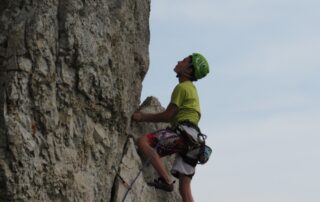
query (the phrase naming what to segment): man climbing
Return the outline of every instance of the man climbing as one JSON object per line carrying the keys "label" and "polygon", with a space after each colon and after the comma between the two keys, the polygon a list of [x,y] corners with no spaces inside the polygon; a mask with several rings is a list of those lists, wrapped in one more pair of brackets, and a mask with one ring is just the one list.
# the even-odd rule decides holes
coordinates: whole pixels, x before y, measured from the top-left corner
{"label": "man climbing", "polygon": [[177,129],[182,123],[186,130],[193,132],[200,132],[197,126],[201,116],[199,99],[196,87],[194,86],[193,82],[206,76],[209,72],[209,66],[205,57],[198,53],[194,53],[178,62],[174,69],[179,80],[179,84],[175,87],[171,96],[171,100],[165,111],[158,113],[151,113],[135,112],[132,116],[133,120],[139,122],[170,122],[172,127],[144,135],[138,139],[137,143],[140,152],[148,159],[159,174],[161,176],[149,184],[156,188],[164,190],[169,192],[173,191],[173,186],[174,182],[169,175],[164,166],[160,158],[164,156],[176,153],[176,158],[171,173],[172,174],[179,179],[179,191],[184,202],[193,202],[193,199],[191,189],[191,180],[195,172],[195,164],[185,161],[187,160],[183,157],[190,152],[190,145],[185,137]]}

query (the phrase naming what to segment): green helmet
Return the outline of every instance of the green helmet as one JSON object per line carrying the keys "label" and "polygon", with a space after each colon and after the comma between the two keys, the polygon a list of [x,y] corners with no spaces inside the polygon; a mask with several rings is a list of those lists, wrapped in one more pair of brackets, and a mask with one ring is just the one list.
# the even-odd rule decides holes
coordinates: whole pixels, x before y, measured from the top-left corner
{"label": "green helmet", "polygon": [[209,72],[209,65],[207,61],[204,56],[199,53],[193,53],[192,56],[192,64],[194,68],[194,76],[196,80],[200,79],[206,76]]}

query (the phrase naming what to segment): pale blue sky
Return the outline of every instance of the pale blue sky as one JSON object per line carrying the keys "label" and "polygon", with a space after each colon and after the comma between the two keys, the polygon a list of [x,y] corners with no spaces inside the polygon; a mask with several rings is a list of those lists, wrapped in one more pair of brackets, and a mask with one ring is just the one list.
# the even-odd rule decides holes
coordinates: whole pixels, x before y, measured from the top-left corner
{"label": "pale blue sky", "polygon": [[198,166],[193,182],[193,190],[196,202],[320,202],[320,168],[320,82],[318,78],[320,74],[320,25],[320,0],[226,0],[222,1],[210,0],[152,0],[150,24],[151,28],[150,59],[150,67],[143,84],[142,100],[147,96],[152,95],[158,98],[164,107],[170,102],[170,94],[177,82],[173,69],[177,61],[193,52],[200,52],[207,57],[211,66],[210,75],[196,83],[200,96],[202,108],[202,119],[200,124],[202,131],[209,136],[208,142],[214,149],[213,158],[205,166]]}

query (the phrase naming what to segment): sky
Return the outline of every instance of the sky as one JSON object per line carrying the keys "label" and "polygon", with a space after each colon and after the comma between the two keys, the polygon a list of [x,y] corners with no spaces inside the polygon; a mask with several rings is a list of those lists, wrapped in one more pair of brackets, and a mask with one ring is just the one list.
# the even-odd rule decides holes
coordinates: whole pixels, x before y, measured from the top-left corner
{"label": "sky", "polygon": [[164,107],[168,105],[171,93],[178,81],[173,70],[178,61],[194,52],[200,52],[209,60],[210,72],[207,77],[196,82],[201,103],[202,115],[199,128],[208,136],[207,142],[213,149],[212,157],[207,164],[198,166],[192,184],[193,194],[196,202],[320,202],[320,176],[320,79],[320,25],[319,0],[206,0],[152,0],[150,22],[151,39],[149,48],[150,60],[149,70],[143,82],[142,101],[148,96],[156,96]]}

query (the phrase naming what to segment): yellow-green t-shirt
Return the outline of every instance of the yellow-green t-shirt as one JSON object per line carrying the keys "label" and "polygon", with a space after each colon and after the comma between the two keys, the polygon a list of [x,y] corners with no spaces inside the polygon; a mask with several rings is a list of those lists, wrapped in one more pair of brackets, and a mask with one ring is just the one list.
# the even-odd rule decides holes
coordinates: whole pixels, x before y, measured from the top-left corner
{"label": "yellow-green t-shirt", "polygon": [[185,121],[189,121],[197,125],[200,119],[201,113],[200,108],[199,99],[196,87],[194,85],[191,81],[185,81],[178,84],[173,91],[173,92],[171,96],[171,103],[176,105],[179,109],[178,113],[175,117],[173,121],[171,123],[172,126],[176,126],[179,122]]}

